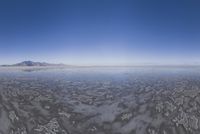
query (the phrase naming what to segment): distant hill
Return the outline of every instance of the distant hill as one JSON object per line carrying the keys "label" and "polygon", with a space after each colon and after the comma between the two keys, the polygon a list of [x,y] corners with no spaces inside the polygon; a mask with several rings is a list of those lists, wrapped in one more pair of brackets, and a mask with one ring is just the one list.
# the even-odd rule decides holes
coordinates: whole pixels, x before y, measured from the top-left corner
{"label": "distant hill", "polygon": [[43,62],[38,62],[28,61],[25,61],[11,65],[1,65],[4,66],[11,66],[20,67],[33,66],[31,67],[38,66],[67,66],[64,64],[54,64]]}

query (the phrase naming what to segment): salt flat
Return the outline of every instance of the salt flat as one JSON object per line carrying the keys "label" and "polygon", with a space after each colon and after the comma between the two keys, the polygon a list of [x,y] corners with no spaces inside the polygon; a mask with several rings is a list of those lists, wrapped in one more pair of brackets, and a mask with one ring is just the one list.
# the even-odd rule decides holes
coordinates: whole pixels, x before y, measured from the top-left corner
{"label": "salt flat", "polygon": [[198,134],[200,131],[200,70],[198,67],[175,67],[171,68],[165,67],[117,67],[95,67],[57,68],[30,67],[18,68],[4,68],[0,67],[0,133],[5,134],[94,134],[189,134]]}

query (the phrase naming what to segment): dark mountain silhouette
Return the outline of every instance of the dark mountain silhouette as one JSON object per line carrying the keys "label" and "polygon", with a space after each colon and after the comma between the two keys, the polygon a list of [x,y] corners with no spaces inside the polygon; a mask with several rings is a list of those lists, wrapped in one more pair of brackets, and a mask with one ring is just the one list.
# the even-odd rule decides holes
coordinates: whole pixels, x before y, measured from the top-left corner
{"label": "dark mountain silhouette", "polygon": [[11,65],[2,65],[5,66],[17,66],[21,67],[26,66],[66,66],[63,64],[54,64],[43,62],[38,62],[28,61],[25,61]]}

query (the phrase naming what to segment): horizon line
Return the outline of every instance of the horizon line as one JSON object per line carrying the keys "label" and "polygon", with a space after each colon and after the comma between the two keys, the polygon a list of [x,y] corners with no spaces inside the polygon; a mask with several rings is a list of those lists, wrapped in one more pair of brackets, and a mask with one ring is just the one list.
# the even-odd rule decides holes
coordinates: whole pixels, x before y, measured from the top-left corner
{"label": "horizon line", "polygon": [[[169,64],[153,63],[143,63],[127,64],[68,64],[60,62],[58,63],[44,62],[43,60],[42,62],[38,61],[26,60],[27,61],[16,62],[18,63],[6,64],[0,64],[1,67],[7,67],[5,66],[10,67],[8,66],[13,67],[16,65],[20,63],[26,62],[41,63],[45,63],[50,64],[49,66],[51,66],[52,63],[52,67],[54,64],[55,66],[58,65],[63,66],[61,65],[65,66],[78,67],[190,67],[195,66],[193,67],[200,66],[200,63],[179,63],[175,64],[173,63]],[[26,67],[30,67],[32,66],[28,66]],[[19,65],[18,67],[20,67]],[[34,67],[33,65],[32,67]]]}

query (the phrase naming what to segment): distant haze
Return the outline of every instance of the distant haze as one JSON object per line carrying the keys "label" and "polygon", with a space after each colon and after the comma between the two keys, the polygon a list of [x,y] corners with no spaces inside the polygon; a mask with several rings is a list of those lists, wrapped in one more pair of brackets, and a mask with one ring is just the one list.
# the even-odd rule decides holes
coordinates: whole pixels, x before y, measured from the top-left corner
{"label": "distant haze", "polygon": [[13,64],[28,60],[39,61],[44,61],[48,63],[62,63],[70,65],[200,65],[200,60],[200,1],[194,0],[185,0],[179,1],[169,0],[165,1],[157,0],[47,0],[21,0],[13,1],[5,0],[0,2],[0,64]]}

